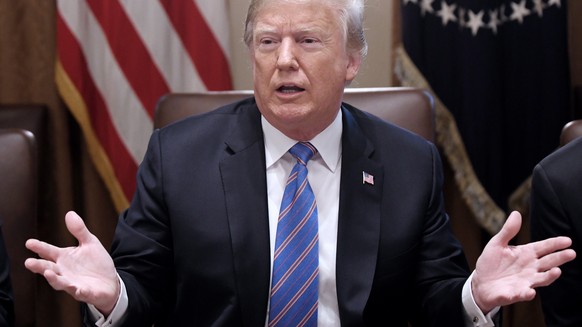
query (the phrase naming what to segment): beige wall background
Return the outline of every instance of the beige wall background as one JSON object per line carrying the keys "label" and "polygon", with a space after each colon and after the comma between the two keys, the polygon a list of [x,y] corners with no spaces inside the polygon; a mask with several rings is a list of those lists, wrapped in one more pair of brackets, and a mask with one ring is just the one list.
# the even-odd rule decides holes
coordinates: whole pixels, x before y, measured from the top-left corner
{"label": "beige wall background", "polygon": [[[357,78],[350,86],[354,87],[372,87],[391,86],[392,82],[392,55],[391,51],[392,35],[393,0],[366,0],[365,23],[366,35],[369,45],[369,51]],[[250,0],[229,0],[231,39],[231,69],[235,89],[252,89],[252,73],[246,47],[243,42],[244,21]]]}

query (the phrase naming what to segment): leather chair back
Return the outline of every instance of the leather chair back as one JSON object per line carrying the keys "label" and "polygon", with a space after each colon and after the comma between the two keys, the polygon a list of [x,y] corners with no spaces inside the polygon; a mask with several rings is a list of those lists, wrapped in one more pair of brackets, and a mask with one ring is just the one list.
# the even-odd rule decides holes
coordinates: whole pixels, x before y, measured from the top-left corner
{"label": "leather chair back", "polygon": [[30,131],[16,128],[0,129],[0,220],[2,220],[2,231],[9,259],[12,285],[14,296],[14,305],[16,321],[16,326],[35,326],[36,276],[24,268],[24,260],[30,256],[30,252],[23,246],[28,238],[37,238],[37,181],[38,163],[35,137]]}
{"label": "leather chair back", "polygon": [[[344,94],[344,101],[358,108],[369,112],[381,118],[419,134],[431,142],[435,142],[434,98],[425,90],[409,87],[383,87],[381,88],[347,88]],[[253,95],[253,90],[241,90],[237,91],[214,91],[194,93],[173,93],[163,96],[159,101],[156,108],[154,120],[154,128],[159,128],[177,120],[193,115],[203,113],[227,104]]]}
{"label": "leather chair back", "polygon": [[576,138],[582,136],[582,119],[577,119],[579,120],[574,120],[567,123],[563,128],[561,132],[560,139],[560,145],[562,146]]}

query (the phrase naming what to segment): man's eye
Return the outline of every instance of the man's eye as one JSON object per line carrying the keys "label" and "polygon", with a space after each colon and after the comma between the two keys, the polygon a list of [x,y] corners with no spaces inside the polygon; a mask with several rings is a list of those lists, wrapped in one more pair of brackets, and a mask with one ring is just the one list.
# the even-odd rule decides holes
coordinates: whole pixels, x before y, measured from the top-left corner
{"label": "man's eye", "polygon": [[270,38],[263,38],[265,39],[260,39],[258,45],[257,43],[257,48],[261,49],[264,51],[273,49],[276,45],[276,41]]}

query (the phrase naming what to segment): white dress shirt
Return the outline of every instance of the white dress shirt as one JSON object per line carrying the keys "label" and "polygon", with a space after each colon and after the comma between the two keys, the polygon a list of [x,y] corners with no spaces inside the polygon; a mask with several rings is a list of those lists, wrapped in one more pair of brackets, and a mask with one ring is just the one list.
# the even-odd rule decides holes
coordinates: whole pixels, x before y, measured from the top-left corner
{"label": "white dress shirt", "polygon": [[[308,179],[315,196],[318,213],[319,239],[319,281],[318,326],[340,326],[339,313],[335,283],[336,249],[341,164],[341,145],[342,123],[340,111],[333,123],[309,142],[319,151],[307,162],[308,174]],[[287,151],[298,142],[289,138],[276,129],[263,118],[262,125],[264,131],[267,181],[271,260],[273,260],[274,248],[279,212],[287,178],[297,160]]]}
{"label": "white dress shirt", "polygon": [[[332,124],[309,142],[317,148],[318,152],[308,163],[308,179],[315,195],[318,212],[319,238],[319,281],[318,326],[323,327],[336,327],[341,325],[340,321],[335,278],[337,227],[339,208],[339,198],[341,167],[341,155],[342,116],[341,109]],[[265,146],[269,220],[271,264],[272,265],[275,240],[280,206],[287,178],[296,160],[288,151],[297,141],[289,138],[275,128],[262,117]],[[471,281],[471,276],[463,287],[462,300],[465,310],[467,327],[490,327],[494,325],[491,317],[495,315],[500,308],[497,308],[485,316],[480,310],[474,301],[470,287]],[[94,306],[88,305],[93,318],[97,321],[95,325],[102,327],[117,327],[127,309],[128,303],[127,293],[122,280],[120,279],[122,287],[120,297],[113,311],[108,317],[104,317]],[[266,312],[266,325],[268,321],[268,312]]]}

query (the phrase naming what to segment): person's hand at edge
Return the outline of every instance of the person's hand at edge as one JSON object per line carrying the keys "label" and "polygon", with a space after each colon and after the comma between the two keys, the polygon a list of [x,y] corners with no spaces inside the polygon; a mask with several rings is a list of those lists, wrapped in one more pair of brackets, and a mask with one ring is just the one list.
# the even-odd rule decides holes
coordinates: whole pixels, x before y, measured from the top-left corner
{"label": "person's hand at edge", "polygon": [[574,259],[576,255],[575,251],[568,248],[572,243],[570,238],[561,236],[517,246],[509,245],[510,241],[517,235],[521,227],[521,214],[515,211],[510,214],[501,230],[488,242],[477,261],[471,287],[476,304],[486,314],[495,307],[508,305],[519,302],[532,300],[536,294],[535,288],[549,285],[562,275],[559,266]]}
{"label": "person's hand at edge", "polygon": [[43,275],[49,284],[56,290],[62,290],[69,294],[78,301],[85,302],[93,305],[106,316],[112,311],[119,297],[120,287],[115,266],[109,254],[95,235],[91,234],[80,217],[75,212],[71,211],[64,216],[67,229],[79,242],[78,246],[61,248],[35,239],[28,239],[25,245],[28,249],[38,254],[39,258],[28,258],[25,262],[26,268],[35,273]]}

